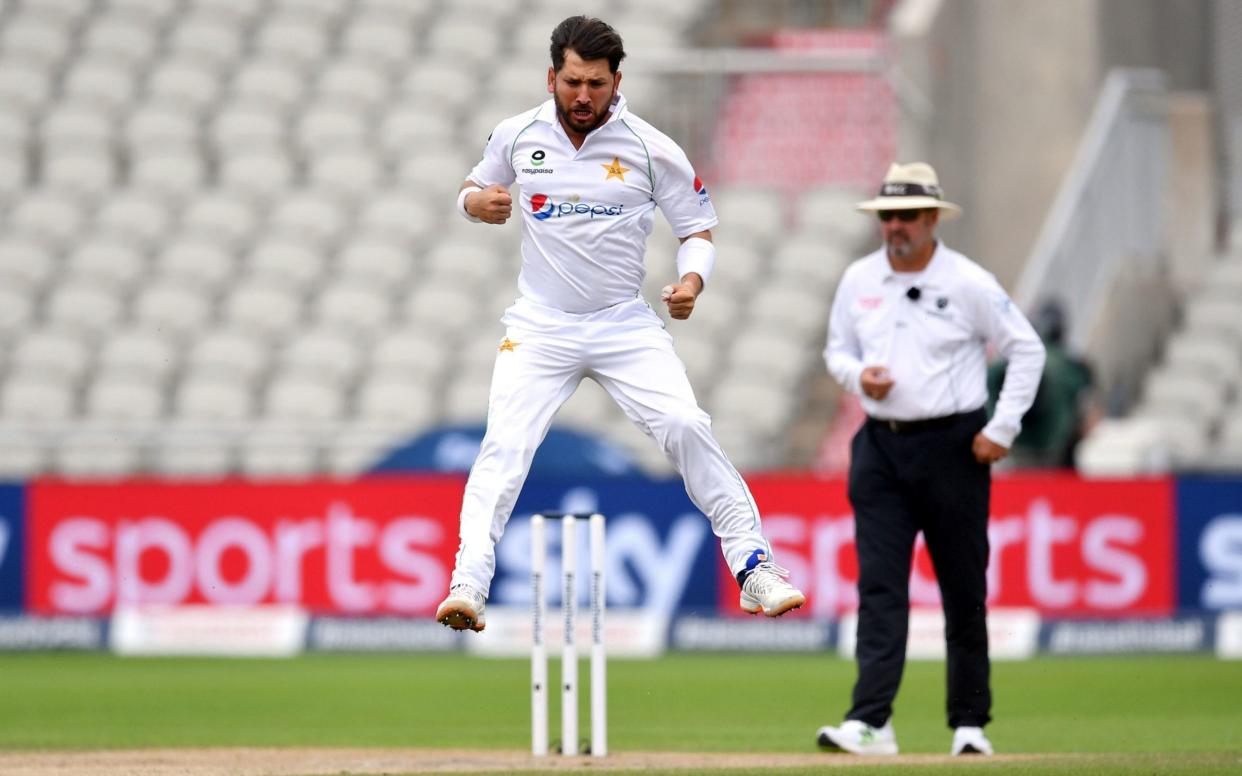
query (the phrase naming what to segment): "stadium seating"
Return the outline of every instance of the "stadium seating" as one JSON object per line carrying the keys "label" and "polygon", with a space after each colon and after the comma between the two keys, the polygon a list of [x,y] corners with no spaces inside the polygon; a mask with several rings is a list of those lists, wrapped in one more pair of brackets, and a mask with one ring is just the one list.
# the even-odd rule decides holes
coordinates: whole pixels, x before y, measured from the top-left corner
{"label": "stadium seating", "polygon": [[[0,476],[120,477],[141,472],[171,477],[354,475],[395,444],[439,423],[484,421],[500,315],[516,296],[520,229],[465,225],[453,213],[453,197],[497,121],[546,99],[543,83],[550,27],[582,4],[560,0],[507,4],[418,0],[16,0],[0,10],[0,300]],[[855,192],[822,185],[790,208],[784,191],[733,178],[711,190],[721,216],[719,269],[690,323],[669,322],[694,384],[730,451],[747,467],[777,465],[781,434],[796,417],[802,379],[817,369],[828,302],[839,274],[870,234],[865,220],[842,217]],[[616,22],[634,58],[676,46],[707,3],[612,0],[591,9]],[[625,445],[657,473],[670,465],[598,387],[586,382],[557,421],[601,433]],[[674,274],[676,242],[663,218],[656,218],[645,294],[653,303]],[[659,109],[663,85],[646,74],[626,81],[637,111]],[[1204,326],[1229,327],[1205,312]],[[1187,363],[1212,356],[1185,350]]]}

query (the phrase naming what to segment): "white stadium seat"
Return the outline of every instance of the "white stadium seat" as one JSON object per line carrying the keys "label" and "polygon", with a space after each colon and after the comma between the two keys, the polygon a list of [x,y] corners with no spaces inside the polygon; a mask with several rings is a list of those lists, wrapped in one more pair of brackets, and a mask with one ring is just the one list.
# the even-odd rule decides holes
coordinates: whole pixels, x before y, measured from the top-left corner
{"label": "white stadium seat", "polygon": [[95,283],[67,282],[53,288],[45,304],[44,317],[49,324],[62,326],[87,334],[94,334],[106,329],[120,320],[123,310],[121,300],[114,291],[102,289]]}
{"label": "white stadium seat", "polygon": [[304,478],[313,475],[318,469],[317,450],[313,436],[287,423],[257,428],[247,435],[240,446],[239,457],[240,470],[247,476],[264,479]]}
{"label": "white stadium seat", "polygon": [[150,102],[136,109],[129,114],[124,130],[125,144],[132,149],[139,149],[145,152],[163,149],[187,150],[194,149],[199,140],[201,124],[193,112],[172,102],[167,102],[167,98],[160,98],[162,102]]}
{"label": "white stadium seat", "polygon": [[[421,284],[415,286],[404,302],[403,311],[409,326],[420,332],[423,337],[453,336],[463,331],[479,317],[477,301],[471,291],[456,285],[434,284]],[[495,311],[488,311],[488,315],[496,315]]]}
{"label": "white stadium seat", "polygon": [[21,4],[8,4],[10,9],[17,5],[24,6],[25,10],[36,12],[31,15],[48,22],[53,23],[63,29],[70,30],[87,16],[95,10],[92,3],[84,3],[80,0],[38,0]]}
{"label": "white stadium seat", "polygon": [[72,480],[106,481],[126,477],[136,472],[141,467],[141,450],[137,441],[107,431],[87,428],[74,431],[58,442],[54,457],[54,470],[62,477]]}
{"label": "white stadium seat", "polygon": [[826,298],[831,299],[831,292],[849,264],[855,258],[821,236],[799,232],[783,241],[773,256],[771,272],[782,278],[787,278],[811,291],[824,293]]}
{"label": "white stadium seat", "polygon": [[62,78],[61,93],[63,98],[96,104],[117,115],[132,105],[136,93],[136,79],[128,66],[117,63],[109,59],[77,59]]}
{"label": "white stadium seat", "polygon": [[175,202],[181,202],[189,198],[201,189],[206,179],[206,171],[203,159],[195,153],[170,149],[149,155],[145,154],[138,156],[131,170],[130,185],[135,189],[166,197]]}
{"label": "white stadium seat", "polygon": [[0,288],[5,288],[13,292],[27,292],[32,295],[52,275],[58,264],[55,251],[41,241],[30,236],[18,234],[0,237]]}
{"label": "white stadium seat", "polygon": [[288,333],[301,321],[301,304],[299,299],[286,288],[263,281],[253,283],[244,283],[235,285],[223,304],[223,319],[231,325],[250,331],[259,336],[271,338],[282,336]]}
{"label": "white stadium seat", "polygon": [[6,19],[0,31],[0,49],[7,58],[17,61],[25,61],[51,69],[64,61],[72,45],[72,31],[69,25],[50,17],[27,14],[19,14]]}
{"label": "white stadium seat", "polygon": [[391,316],[391,303],[385,292],[378,290],[371,284],[334,284],[324,289],[314,301],[314,318],[322,327],[335,328],[356,335],[368,335],[379,331],[388,324]]}
{"label": "white stadium seat", "polygon": [[150,455],[150,465],[157,472],[167,477],[190,479],[214,479],[231,473],[235,463],[233,445],[228,436],[201,423],[168,426],[157,437]]}
{"label": "white stadium seat", "polygon": [[[379,129],[379,148],[392,159],[416,149],[432,145],[446,145],[454,141],[460,129],[459,123],[449,114],[427,110],[426,106],[413,101],[389,108]],[[463,181],[465,177],[465,171],[462,175]]]}
{"label": "white stadium seat", "polygon": [[146,260],[141,250],[126,239],[97,235],[89,235],[66,257],[63,270],[67,280],[88,285],[97,283],[100,287],[122,292],[136,282],[143,274],[146,267]]}
{"label": "white stadium seat", "polygon": [[327,33],[321,24],[292,13],[270,15],[255,34],[252,44],[256,54],[282,59],[302,69],[309,69],[322,60],[327,50],[328,40]]}
{"label": "white stadium seat", "polygon": [[186,205],[182,213],[181,227],[184,233],[229,248],[237,247],[247,241],[256,231],[263,211],[234,192],[215,190],[205,190]]}
{"label": "white stadium seat", "polygon": [[83,415],[90,420],[116,422],[149,421],[158,419],[163,414],[163,393],[161,385],[157,381],[132,373],[105,372],[95,376],[88,388]]}
{"label": "white stadium seat", "polygon": [[[459,112],[475,101],[478,91],[476,80],[470,69],[448,57],[429,60],[421,60],[419,67],[411,68],[402,82],[402,90],[407,97],[423,104],[430,110],[449,112]],[[477,139],[477,147],[481,150],[486,140],[486,136]]]}
{"label": "white stadium seat", "polygon": [[403,188],[376,192],[361,209],[357,222],[359,232],[372,232],[384,235],[390,235],[397,240],[407,242],[429,235],[436,227],[438,220],[428,207],[424,199],[413,195]]}
{"label": "white stadium seat", "polygon": [[410,25],[396,21],[390,16],[359,15],[354,18],[342,32],[340,40],[340,50],[345,56],[369,62],[377,67],[394,72],[404,67],[414,53],[414,42]]}
{"label": "white stadium seat", "polygon": [[174,402],[175,415],[185,421],[212,422],[237,422],[249,420],[254,413],[254,398],[246,384],[238,381],[208,374],[198,375],[191,373],[177,386]]}
{"label": "white stadium seat", "polygon": [[267,386],[264,403],[264,417],[270,420],[301,422],[334,421],[341,416],[344,405],[342,391],[330,383],[300,375],[289,375],[276,378]]}
{"label": "white stadium seat", "polygon": [[331,25],[337,22],[344,13],[349,9],[349,5],[340,3],[339,0],[270,0],[271,5],[270,12],[275,15],[283,15],[309,21],[319,25]]}
{"label": "white stadium seat", "polygon": [[0,61],[0,99],[8,110],[16,114],[33,114],[47,104],[52,94],[54,80],[52,71],[40,64],[24,61],[16,55],[6,54]]}
{"label": "white stadium seat", "polygon": [[25,147],[32,135],[33,129],[27,117],[15,111],[0,112],[0,150],[25,154]]}
{"label": "white stadium seat", "polygon": [[800,344],[778,333],[759,331],[745,331],[730,341],[730,361],[734,370],[754,374],[790,391],[797,382],[815,363],[807,349]]}
{"label": "white stadium seat", "polygon": [[443,420],[452,423],[482,423],[486,420],[490,389],[490,382],[487,373],[462,374],[446,389],[442,412]]}
{"label": "white stadium seat", "polygon": [[310,183],[316,187],[336,190],[351,198],[362,198],[380,186],[383,181],[384,172],[377,160],[369,151],[341,149],[315,155],[312,160],[309,176]]}
{"label": "white stadium seat", "polygon": [[146,97],[153,103],[177,107],[192,115],[200,114],[215,102],[220,93],[220,76],[218,70],[194,57],[164,59],[149,72],[145,86]]}
{"label": "white stadium seat", "polygon": [[7,337],[13,337],[27,326],[33,317],[34,305],[30,298],[21,290],[0,286],[0,335]]}
{"label": "white stadium seat", "polygon": [[814,343],[820,350],[826,341],[827,319],[832,297],[830,293],[816,292],[794,282],[772,282],[761,287],[748,299],[748,328],[780,334],[799,344]]}
{"label": "white stadium seat", "polygon": [[720,382],[712,394],[711,409],[712,415],[736,418],[758,435],[770,439],[790,420],[793,409],[791,396],[788,390],[746,370],[744,373],[728,372],[721,376]]}
{"label": "white stadium seat", "polygon": [[336,262],[336,275],[342,282],[369,285],[379,290],[388,290],[401,287],[412,272],[413,261],[409,250],[392,241],[364,235],[346,242]]}
{"label": "white stadium seat", "polygon": [[103,371],[141,376],[150,381],[159,381],[169,376],[179,366],[181,353],[171,339],[152,329],[138,327],[115,330],[99,349],[98,368]]}
{"label": "white stadium seat", "polygon": [[775,239],[785,228],[784,209],[781,196],[777,190],[748,185],[744,186],[718,186],[711,194],[721,225],[721,234],[737,235],[741,238],[765,244]]}
{"label": "white stadium seat", "polygon": [[288,342],[280,352],[277,359],[278,367],[290,374],[311,375],[328,382],[343,385],[353,378],[358,371],[362,361],[362,352],[356,342],[338,329],[320,328],[301,332]]}
{"label": "white stadium seat", "polygon": [[369,127],[365,117],[356,110],[341,106],[327,105],[320,103],[309,107],[298,119],[294,128],[294,136],[298,147],[309,156],[340,150],[362,149],[368,143]]}
{"label": "white stadium seat", "polygon": [[388,375],[376,375],[364,382],[359,388],[356,401],[356,416],[360,422],[397,424],[408,427],[422,426],[432,421],[436,416],[435,397],[428,384],[419,380]]}
{"label": "white stadium seat", "polygon": [[170,56],[199,62],[218,72],[231,67],[239,60],[243,45],[244,32],[240,26],[226,21],[223,16],[198,13],[180,19],[174,29],[170,30],[165,46]]}
{"label": "white stadium seat", "polygon": [[139,19],[128,13],[108,13],[95,18],[79,40],[77,56],[82,56],[119,61],[130,68],[145,66],[156,52],[158,29],[148,21]]}
{"label": "white stadium seat", "polygon": [[284,121],[279,113],[257,101],[248,100],[241,102],[234,102],[224,107],[215,115],[209,130],[211,142],[220,154],[232,158],[253,150],[270,151],[283,146],[286,128]]}
{"label": "white stadium seat", "polygon": [[14,205],[7,215],[7,220],[10,231],[38,237],[51,246],[62,247],[81,232],[85,219],[82,207],[67,194],[41,189],[30,192]]}
{"label": "white stadium seat", "polygon": [[206,332],[191,346],[187,355],[187,363],[194,372],[201,374],[220,374],[240,383],[247,383],[255,379],[269,364],[269,348],[266,343],[249,332],[238,329],[216,328]]}
{"label": "white stadium seat", "polygon": [[165,23],[168,19],[181,10],[182,0],[109,0],[108,7],[112,12],[128,16],[140,21],[146,28],[157,29]]}
{"label": "white stadium seat", "polygon": [[307,92],[306,80],[296,66],[280,58],[272,57],[248,62],[241,67],[233,77],[229,87],[230,95],[234,101],[253,106],[273,106],[277,113],[290,110],[300,104]]}
{"label": "white stadium seat", "polygon": [[248,283],[264,283],[299,293],[304,292],[318,283],[326,263],[322,253],[306,241],[293,236],[273,235],[260,240],[242,262]]}
{"label": "white stadium seat", "polygon": [[319,246],[331,246],[343,236],[349,225],[348,209],[339,201],[335,192],[328,190],[298,192],[275,204],[268,220],[268,231],[277,234],[285,234]]}
{"label": "white stadium seat", "polygon": [[183,281],[169,280],[158,282],[141,290],[133,303],[133,320],[138,324],[161,331],[171,336],[184,336],[202,327],[209,318],[211,310],[210,300],[199,289],[188,286]]}
{"label": "white stadium seat", "polygon": [[796,220],[800,232],[817,235],[829,245],[842,249],[854,259],[853,253],[861,253],[867,242],[875,239],[878,232],[874,217],[855,209],[855,203],[869,198],[868,193],[845,187],[827,185],[811,188],[801,193],[796,199]]}
{"label": "white stadium seat", "polygon": [[390,91],[388,75],[377,66],[361,60],[336,61],[320,72],[316,86],[316,100],[319,104],[349,106],[359,110],[371,110],[385,103]]}
{"label": "white stadium seat", "polygon": [[242,27],[250,23],[267,10],[267,4],[248,0],[188,0],[187,5],[193,8],[200,15],[205,18],[214,18],[231,26]]}
{"label": "white stadium seat", "polygon": [[29,479],[43,472],[49,463],[51,452],[51,440],[43,435],[17,429],[0,426],[0,479],[18,481]]}
{"label": "white stadium seat", "polygon": [[92,355],[91,348],[79,332],[64,329],[51,328],[29,331],[15,343],[9,357],[9,372],[42,377],[63,382],[74,383],[85,373],[91,363]]}
{"label": "white stadium seat", "polygon": [[394,328],[384,333],[375,341],[370,349],[372,375],[387,375],[407,380],[431,383],[439,379],[445,372],[451,353],[447,345],[439,339],[427,336],[425,331],[417,329]]}
{"label": "white stadium seat", "polygon": [[172,220],[170,204],[167,199],[145,191],[119,190],[110,194],[100,205],[94,216],[96,233],[126,240],[146,248],[152,248],[168,235]]}
{"label": "white stadium seat", "polygon": [[39,135],[44,145],[59,148],[69,147],[76,150],[87,148],[105,148],[113,140],[115,133],[115,121],[102,109],[89,103],[69,102],[59,104],[48,111],[42,118]]}
{"label": "white stadium seat", "polygon": [[172,239],[166,243],[163,252],[157,255],[154,264],[158,276],[162,281],[197,289],[200,295],[213,291],[232,278],[236,264],[232,253],[225,247],[197,236],[185,236]]}
{"label": "white stadium seat", "polygon": [[79,150],[46,154],[43,165],[43,185],[50,191],[62,192],[89,202],[96,201],[113,188],[117,181],[117,172],[112,154],[98,150],[85,147]]}
{"label": "white stadium seat", "polygon": [[62,421],[73,417],[75,401],[72,386],[65,381],[32,375],[14,374],[8,376],[0,390],[0,417],[7,421],[29,422],[33,423]]}
{"label": "white stadium seat", "polygon": [[386,453],[403,440],[402,428],[395,428],[390,424],[373,424],[364,422],[355,424],[333,434],[323,450],[323,464],[331,474],[340,477],[353,477],[364,473],[381,460]]}
{"label": "white stadium seat", "polygon": [[287,190],[293,181],[294,173],[293,165],[287,157],[272,150],[261,151],[258,150],[230,157],[225,161],[220,182],[226,189],[260,203],[268,202]]}
{"label": "white stadium seat", "polygon": [[30,182],[32,175],[25,153],[16,149],[2,149],[0,153],[0,207],[4,207],[8,203],[20,197]]}

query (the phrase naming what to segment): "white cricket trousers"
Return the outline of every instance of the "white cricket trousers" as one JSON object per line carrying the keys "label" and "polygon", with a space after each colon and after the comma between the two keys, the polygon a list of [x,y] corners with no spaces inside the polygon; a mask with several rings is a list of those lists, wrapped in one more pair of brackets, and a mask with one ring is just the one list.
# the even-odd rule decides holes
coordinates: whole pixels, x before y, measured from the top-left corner
{"label": "white cricket trousers", "polygon": [[495,571],[495,544],[500,540],[535,454],[559,408],[568,400],[584,377],[596,379],[632,421],[656,441],[683,478],[690,500],[709,518],[729,568],[737,575],[755,549],[772,550],[762,535],[758,511],[749,490],[712,435],[709,416],[698,406],[682,363],[662,322],[641,297],[588,314],[571,314],[538,305],[522,297],[503,315],[507,344],[497,354],[490,391],[486,434],[466,484],[460,518],[460,543],[451,584],[467,583],[487,594]]}

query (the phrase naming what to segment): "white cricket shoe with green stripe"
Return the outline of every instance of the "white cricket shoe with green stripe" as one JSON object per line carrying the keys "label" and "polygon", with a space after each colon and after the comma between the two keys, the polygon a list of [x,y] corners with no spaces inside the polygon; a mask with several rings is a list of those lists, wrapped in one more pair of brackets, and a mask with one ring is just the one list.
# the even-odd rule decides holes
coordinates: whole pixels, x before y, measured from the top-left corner
{"label": "white cricket shoe with green stripe", "polygon": [[817,732],[817,742],[820,747],[832,751],[843,751],[861,755],[895,755],[899,753],[894,731],[890,721],[881,727],[874,727],[859,720],[846,720],[839,727],[827,726],[821,727]]}

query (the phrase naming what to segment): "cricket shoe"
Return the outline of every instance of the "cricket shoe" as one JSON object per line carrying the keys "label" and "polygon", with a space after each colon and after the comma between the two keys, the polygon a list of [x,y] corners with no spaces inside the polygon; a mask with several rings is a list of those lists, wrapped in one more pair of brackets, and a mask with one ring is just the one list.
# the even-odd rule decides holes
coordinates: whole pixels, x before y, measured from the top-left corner
{"label": "cricket shoe", "polygon": [[861,755],[895,755],[899,753],[894,731],[890,722],[881,727],[874,727],[859,720],[846,720],[839,727],[827,726],[821,727],[817,732],[817,743],[820,747],[830,751],[843,751]]}
{"label": "cricket shoe", "polygon": [[483,594],[471,586],[463,583],[451,586],[449,595],[438,607],[435,617],[437,621],[455,630],[472,630],[477,632],[485,630],[485,599]]}
{"label": "cricket shoe", "polygon": [[953,756],[970,754],[993,755],[993,746],[980,727],[972,727],[965,726],[955,728],[951,750]]}
{"label": "cricket shoe", "polygon": [[739,604],[742,610],[751,614],[757,614],[762,611],[767,617],[777,617],[790,610],[801,607],[806,602],[805,595],[787,581],[789,574],[787,570],[769,561],[765,552],[757,549],[747,561],[746,575],[742,584]]}

